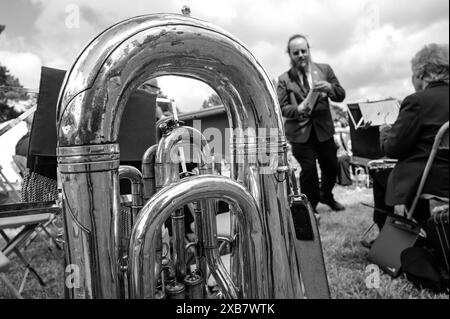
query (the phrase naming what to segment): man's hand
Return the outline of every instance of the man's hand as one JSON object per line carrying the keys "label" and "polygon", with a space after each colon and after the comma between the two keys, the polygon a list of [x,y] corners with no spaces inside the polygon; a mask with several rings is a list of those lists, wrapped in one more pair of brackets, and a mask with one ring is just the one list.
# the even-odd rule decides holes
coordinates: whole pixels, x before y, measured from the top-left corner
{"label": "man's hand", "polygon": [[380,140],[384,140],[388,134],[388,133],[392,127],[393,126],[388,124],[384,124],[379,126],[379,132]]}
{"label": "man's hand", "polygon": [[379,126],[379,132],[384,132],[388,130],[393,126],[389,124],[383,124]]}
{"label": "man's hand", "polygon": [[308,114],[311,110],[311,108],[307,106],[307,105],[306,101],[304,101],[297,106],[297,110],[301,115],[302,113],[305,114],[305,113]]}
{"label": "man's hand", "polygon": [[314,83],[313,88],[314,91],[319,92],[327,93],[328,94],[332,92],[332,86],[329,82],[325,81],[318,81]]}
{"label": "man's hand", "polygon": [[312,97],[313,91],[314,90],[310,90],[307,95],[305,99],[297,106],[297,111],[301,114],[308,114],[310,113],[312,108],[311,109],[310,101]]}

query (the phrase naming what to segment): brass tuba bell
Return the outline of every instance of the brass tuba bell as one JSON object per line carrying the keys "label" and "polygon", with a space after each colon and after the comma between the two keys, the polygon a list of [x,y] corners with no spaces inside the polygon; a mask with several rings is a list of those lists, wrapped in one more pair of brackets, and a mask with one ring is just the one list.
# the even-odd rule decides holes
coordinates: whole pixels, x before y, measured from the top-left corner
{"label": "brass tuba bell", "polygon": [[[211,272],[223,296],[227,298],[310,298],[306,277],[312,276],[313,267],[302,269],[312,255],[302,256],[303,247],[296,236],[291,212],[292,195],[289,190],[290,172],[286,154],[286,144],[281,113],[273,85],[262,67],[248,49],[231,35],[209,23],[184,15],[158,14],[140,16],[123,21],[102,32],[83,50],[66,76],[60,95],[57,114],[58,168],[65,222],[66,262],[79,268],[79,284],[66,289],[71,298],[164,298],[185,296],[204,297],[205,272]],[[179,141],[172,134],[186,131],[190,141],[197,132],[178,123],[162,137],[159,145],[148,150],[144,156],[142,173],[119,168],[118,135],[122,112],[131,93],[148,79],[165,75],[175,75],[193,78],[209,84],[221,97],[228,116],[230,128],[244,133],[237,137],[233,136],[230,147],[231,178],[212,174],[208,146],[203,137],[197,139],[202,159],[198,175],[178,179],[178,164],[163,160]],[[161,238],[162,224],[171,216],[174,227],[179,227],[174,220],[183,217],[176,211],[189,204],[196,216],[197,243],[193,244],[198,267],[193,273],[182,265],[184,243],[175,240],[173,251],[174,265],[170,268],[170,260],[163,258],[162,248],[168,248]],[[216,228],[215,203],[219,200],[228,203],[231,213],[231,265],[227,271],[221,258]],[[133,197],[137,201],[133,205],[131,234],[123,229],[119,193],[119,173],[134,182]],[[161,143],[171,139],[170,146],[163,147]],[[270,138],[262,130],[272,131]],[[139,189],[144,190],[141,196],[134,191]],[[173,237],[181,236],[173,229]],[[124,247],[123,242],[128,243],[128,252]],[[174,276],[173,283],[165,280]],[[166,269],[175,269],[175,275]],[[268,159],[260,162],[260,156]],[[321,250],[316,253],[321,258]]]}

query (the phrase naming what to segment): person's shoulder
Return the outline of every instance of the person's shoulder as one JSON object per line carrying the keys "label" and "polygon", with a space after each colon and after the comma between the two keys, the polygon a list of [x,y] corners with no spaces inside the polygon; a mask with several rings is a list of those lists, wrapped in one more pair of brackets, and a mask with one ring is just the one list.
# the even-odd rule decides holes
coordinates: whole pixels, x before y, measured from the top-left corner
{"label": "person's shoulder", "polygon": [[421,91],[422,95],[431,95],[435,96],[443,93],[448,96],[449,94],[449,84],[448,84],[444,82],[432,82],[434,83],[430,83],[427,88]]}
{"label": "person's shoulder", "polygon": [[324,63],[314,62],[314,65],[318,68],[323,71],[328,70],[332,70],[331,66],[329,65],[331,64]]}
{"label": "person's shoulder", "polygon": [[428,100],[427,95],[428,97],[428,94],[422,90],[422,91],[415,92],[405,97],[402,102],[401,105],[400,109],[403,110],[408,110],[421,113],[422,108],[421,106]]}
{"label": "person's shoulder", "polygon": [[437,84],[433,84],[424,89],[413,94],[408,97],[410,102],[424,106],[429,106],[433,105],[436,107],[445,107],[448,111],[449,95],[449,86],[444,84],[444,85]]}
{"label": "person's shoulder", "polygon": [[439,99],[443,98],[439,95],[440,91],[445,92],[448,96],[448,85],[437,83],[438,84],[433,84],[422,90],[413,93],[407,96],[404,100],[404,101],[413,102],[428,101],[431,99]]}
{"label": "person's shoulder", "polygon": [[402,104],[411,104],[416,102],[421,99],[420,98],[422,93],[420,90],[419,92],[415,92],[407,96],[403,99]]}
{"label": "person's shoulder", "polygon": [[289,74],[289,70],[281,74],[278,78],[279,81],[286,81],[290,78]]}

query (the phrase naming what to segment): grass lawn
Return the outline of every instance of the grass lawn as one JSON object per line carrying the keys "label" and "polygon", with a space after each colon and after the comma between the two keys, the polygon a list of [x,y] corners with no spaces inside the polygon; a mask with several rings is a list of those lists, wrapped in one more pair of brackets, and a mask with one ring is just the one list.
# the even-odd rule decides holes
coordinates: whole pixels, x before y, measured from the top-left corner
{"label": "grass lawn", "polygon": [[[372,204],[373,198],[371,189],[358,189],[353,186],[343,187],[337,186],[334,191],[336,199],[346,206],[346,210],[342,212],[331,212],[327,206],[319,204],[317,209],[321,215],[320,231],[321,235],[325,261],[332,298],[337,299],[413,299],[449,299],[447,294],[438,294],[425,290],[417,290],[403,275],[398,278],[394,279],[380,270],[380,277],[379,288],[367,288],[366,279],[371,272],[368,268],[369,263],[367,259],[368,249],[363,247],[360,243],[361,234],[372,224],[372,209],[360,203]],[[368,236],[375,239],[378,231],[375,226]]]}
{"label": "grass lawn", "polygon": [[[371,189],[357,189],[353,186],[343,188],[338,186],[335,190],[335,197],[348,208],[343,212],[332,212],[325,206],[319,205],[318,210],[321,214],[321,221],[320,228],[326,265],[332,297],[338,299],[384,298],[419,299],[449,299],[447,294],[437,294],[424,290],[417,290],[402,276],[396,280],[381,272],[379,289],[366,287],[366,278],[369,273],[365,270],[369,263],[366,258],[368,251],[359,242],[362,233],[371,224],[372,212],[370,208],[363,206],[360,202],[372,203]],[[23,293],[24,298],[42,299],[47,298],[64,298],[64,286],[63,255],[62,251],[56,251],[50,252],[43,238],[33,242],[28,248],[24,254],[36,268],[48,286],[43,289],[34,277],[29,273]],[[15,256],[12,259],[11,268],[7,274],[8,278],[18,287],[19,287],[25,269]],[[0,280],[0,298],[12,298],[12,296]],[[5,243],[0,238],[0,247]]]}

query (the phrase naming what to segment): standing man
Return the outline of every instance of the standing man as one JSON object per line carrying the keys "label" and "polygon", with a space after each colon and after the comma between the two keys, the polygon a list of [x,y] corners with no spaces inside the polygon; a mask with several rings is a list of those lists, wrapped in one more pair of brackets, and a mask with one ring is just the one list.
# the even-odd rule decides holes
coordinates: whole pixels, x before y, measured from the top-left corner
{"label": "standing man", "polygon": [[[305,35],[297,34],[288,39],[287,49],[291,62],[291,68],[279,77],[277,89],[278,97],[283,115],[286,119],[285,124],[286,137],[292,146],[292,153],[301,166],[300,181],[301,190],[308,198],[314,210],[319,201],[327,205],[334,211],[345,210],[344,206],[335,200],[332,191],[335,184],[338,169],[337,156],[337,147],[334,141],[334,127],[328,98],[336,102],[342,102],[345,97],[345,91],[341,86],[332,69],[329,65],[312,62],[309,43]],[[321,171],[321,184],[319,181],[316,160],[318,160]]]}

